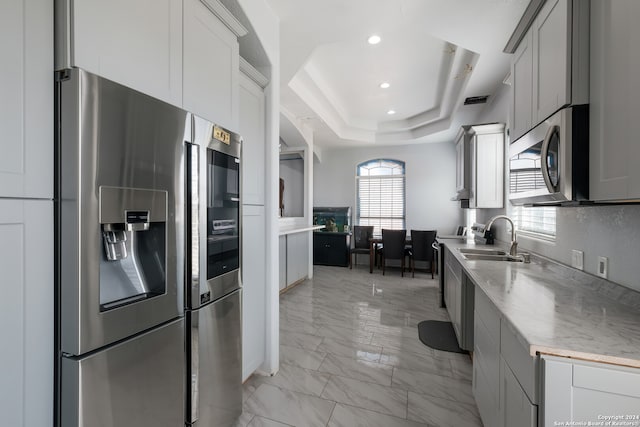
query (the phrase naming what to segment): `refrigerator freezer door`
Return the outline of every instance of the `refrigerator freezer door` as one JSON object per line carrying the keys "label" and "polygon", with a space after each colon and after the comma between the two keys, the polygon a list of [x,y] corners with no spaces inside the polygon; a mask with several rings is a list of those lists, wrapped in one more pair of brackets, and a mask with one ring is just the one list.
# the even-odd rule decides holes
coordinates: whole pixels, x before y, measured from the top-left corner
{"label": "refrigerator freezer door", "polygon": [[184,142],[191,138],[191,114],[182,110],[82,70],[73,68],[58,83],[58,111],[60,147],[59,164],[59,204],[61,352],[77,356],[90,352],[181,316],[183,311],[184,263],[184,170]]}
{"label": "refrigerator freezer door", "polygon": [[234,421],[242,412],[242,395],[241,312],[241,289],[221,299],[188,313],[191,332],[190,342],[191,352],[190,393],[190,407],[187,414],[187,424],[210,427],[227,426],[232,425]]}
{"label": "refrigerator freezer door", "polygon": [[79,359],[62,358],[61,425],[67,427],[172,427],[184,425],[184,319],[180,319],[129,340]]}

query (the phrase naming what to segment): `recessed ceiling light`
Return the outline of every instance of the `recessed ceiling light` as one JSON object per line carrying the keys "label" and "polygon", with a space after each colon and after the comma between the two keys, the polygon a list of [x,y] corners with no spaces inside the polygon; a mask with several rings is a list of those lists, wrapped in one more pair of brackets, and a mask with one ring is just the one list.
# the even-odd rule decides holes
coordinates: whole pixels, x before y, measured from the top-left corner
{"label": "recessed ceiling light", "polygon": [[381,39],[381,37],[377,35],[372,35],[367,39],[368,43],[374,45],[380,43]]}
{"label": "recessed ceiling light", "polygon": [[388,115],[392,115],[396,113],[396,111],[394,110],[388,110],[387,113]]}
{"label": "recessed ceiling light", "polygon": [[380,84],[379,87],[383,89],[386,89],[390,87],[390,84],[388,82],[384,82]]}

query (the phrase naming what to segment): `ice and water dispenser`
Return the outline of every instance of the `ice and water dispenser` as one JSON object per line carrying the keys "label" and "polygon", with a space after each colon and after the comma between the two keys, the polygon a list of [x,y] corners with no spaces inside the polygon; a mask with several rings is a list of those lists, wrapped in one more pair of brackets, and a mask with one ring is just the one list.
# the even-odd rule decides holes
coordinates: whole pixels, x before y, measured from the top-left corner
{"label": "ice and water dispenser", "polygon": [[166,247],[167,191],[105,187],[100,187],[99,219],[104,249],[100,262],[100,311],[104,311],[166,293]]}

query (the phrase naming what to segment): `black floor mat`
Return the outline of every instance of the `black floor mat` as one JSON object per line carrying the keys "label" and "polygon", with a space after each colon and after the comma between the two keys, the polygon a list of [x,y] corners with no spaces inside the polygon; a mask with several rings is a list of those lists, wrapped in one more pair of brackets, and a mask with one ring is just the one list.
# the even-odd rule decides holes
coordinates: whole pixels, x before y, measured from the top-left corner
{"label": "black floor mat", "polygon": [[431,320],[421,321],[418,325],[419,338],[422,343],[431,348],[443,351],[467,354],[466,350],[461,349],[458,345],[454,329],[450,322]]}

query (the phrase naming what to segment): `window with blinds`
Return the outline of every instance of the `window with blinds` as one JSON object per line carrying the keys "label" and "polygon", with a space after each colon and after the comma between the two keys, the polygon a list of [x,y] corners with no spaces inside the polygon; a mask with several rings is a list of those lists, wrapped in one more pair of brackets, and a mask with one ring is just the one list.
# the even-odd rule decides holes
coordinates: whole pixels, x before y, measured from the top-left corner
{"label": "window with blinds", "polygon": [[357,168],[357,224],[374,226],[374,235],[380,235],[382,229],[405,229],[405,163],[400,161],[387,159],[376,159],[359,164]]}
{"label": "window with blinds", "polygon": [[556,235],[556,207],[531,207],[515,206],[512,211],[512,218],[515,222],[516,228],[519,232],[535,233],[541,237],[553,239]]}

